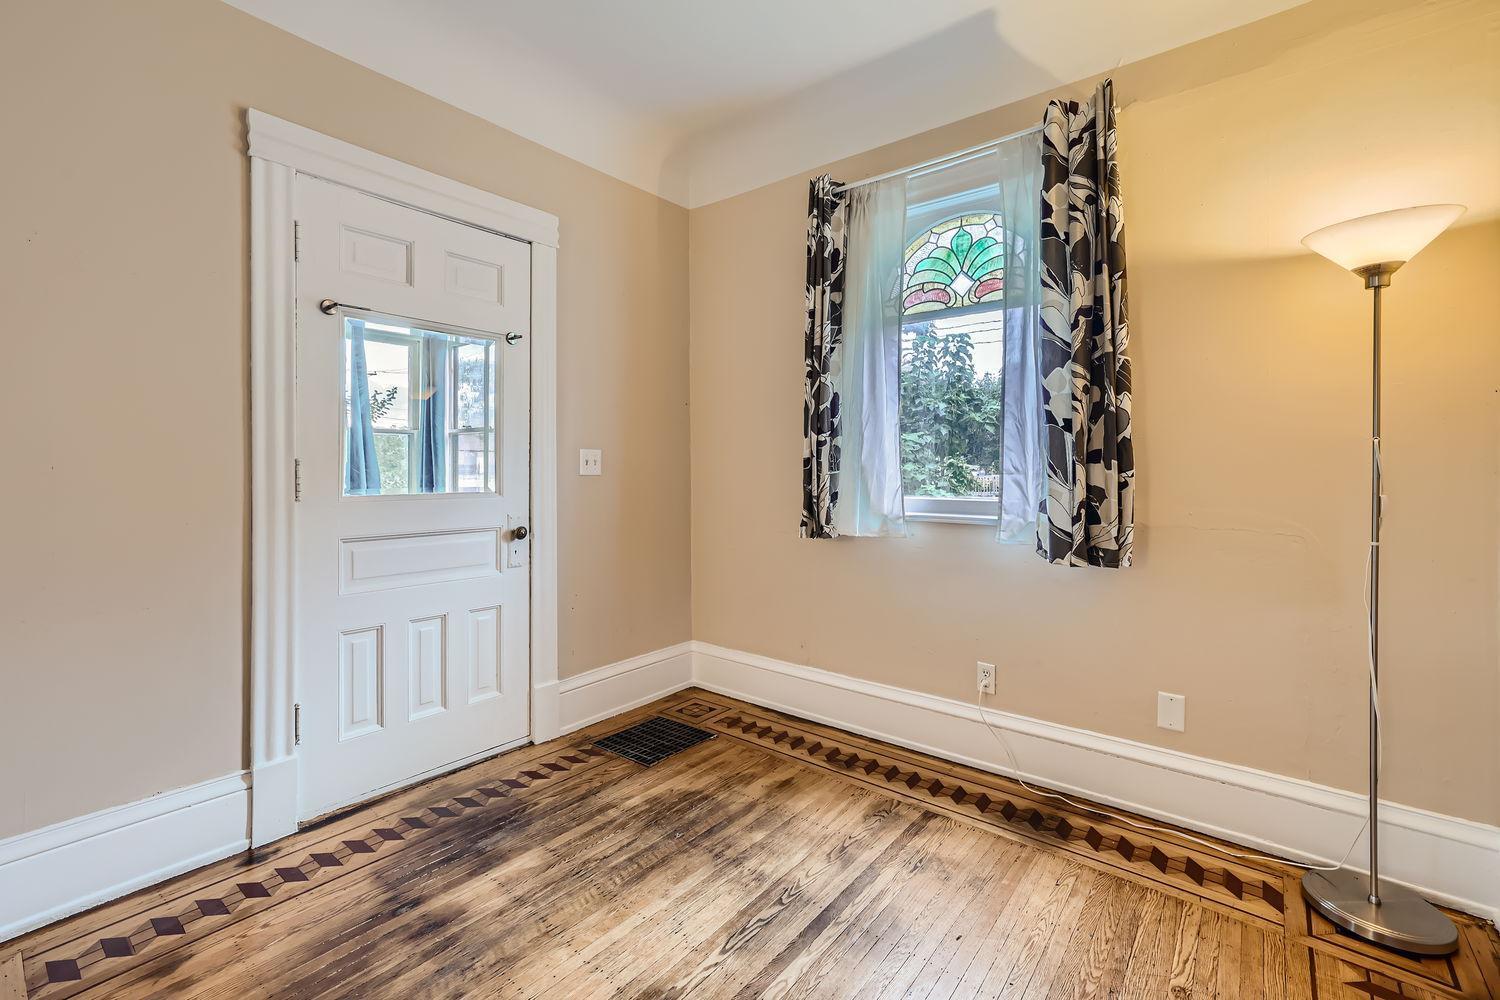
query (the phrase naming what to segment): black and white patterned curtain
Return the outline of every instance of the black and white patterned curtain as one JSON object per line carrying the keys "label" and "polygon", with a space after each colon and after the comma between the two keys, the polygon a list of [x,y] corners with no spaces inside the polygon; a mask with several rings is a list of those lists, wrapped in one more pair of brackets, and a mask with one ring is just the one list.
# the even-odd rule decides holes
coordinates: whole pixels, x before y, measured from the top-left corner
{"label": "black and white patterned curtain", "polygon": [[1129,363],[1124,228],[1116,153],[1116,127],[1112,83],[1105,80],[1090,103],[1053,101],[1046,110],[1042,143],[1041,238],[1041,370],[1047,468],[1043,507],[1038,524],[1037,550],[1051,563],[1121,568],[1131,565],[1135,474],[1131,432],[1131,368]]}
{"label": "black and white patterned curtain", "polygon": [[826,174],[811,180],[807,237],[804,430],[802,536],[810,538],[834,538],[833,510],[838,498],[839,446],[839,398],[833,379],[833,359],[841,341],[843,304],[846,228],[845,197]]}

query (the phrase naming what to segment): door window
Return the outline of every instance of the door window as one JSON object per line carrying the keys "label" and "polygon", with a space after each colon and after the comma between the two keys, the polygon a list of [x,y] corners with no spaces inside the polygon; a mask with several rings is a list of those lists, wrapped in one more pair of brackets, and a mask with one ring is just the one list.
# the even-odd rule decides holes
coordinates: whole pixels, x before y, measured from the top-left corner
{"label": "door window", "polygon": [[498,354],[496,342],[484,337],[451,334],[406,324],[397,319],[344,317],[343,496],[498,492]]}

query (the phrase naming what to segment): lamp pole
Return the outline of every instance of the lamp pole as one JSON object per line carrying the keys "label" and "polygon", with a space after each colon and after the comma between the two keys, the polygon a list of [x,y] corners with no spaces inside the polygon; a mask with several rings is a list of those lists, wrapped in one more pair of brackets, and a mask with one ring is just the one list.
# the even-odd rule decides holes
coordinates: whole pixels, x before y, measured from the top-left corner
{"label": "lamp pole", "polygon": [[1380,582],[1380,538],[1382,518],[1381,409],[1381,321],[1382,289],[1389,285],[1395,266],[1385,265],[1390,270],[1381,270],[1378,266],[1365,276],[1366,287],[1371,289],[1373,304],[1372,360],[1371,467],[1369,619],[1370,670],[1369,713],[1369,860],[1370,883],[1368,899],[1371,904],[1380,905],[1379,858],[1379,792],[1380,724],[1378,705]]}
{"label": "lamp pole", "polygon": [[1369,654],[1369,779],[1368,802],[1369,876],[1347,868],[1308,870],[1302,881],[1303,893],[1312,906],[1337,925],[1361,937],[1390,947],[1420,954],[1441,955],[1457,950],[1458,934],[1452,921],[1416,893],[1394,884],[1382,886],[1379,871],[1379,811],[1380,723],[1378,687],[1379,655],[1380,539],[1383,516],[1381,442],[1381,339],[1382,293],[1403,261],[1391,261],[1354,268],[1372,294],[1371,483],[1368,598]]}

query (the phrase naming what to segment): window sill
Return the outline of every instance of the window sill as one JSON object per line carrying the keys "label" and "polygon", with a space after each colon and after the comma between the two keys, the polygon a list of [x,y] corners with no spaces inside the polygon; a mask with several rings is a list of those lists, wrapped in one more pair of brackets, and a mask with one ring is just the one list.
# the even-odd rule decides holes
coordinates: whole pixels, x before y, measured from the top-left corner
{"label": "window sill", "polygon": [[905,498],[905,515],[908,520],[919,522],[983,525],[993,528],[998,526],[998,500],[990,498],[909,496]]}
{"label": "window sill", "polygon": [[941,512],[910,512],[905,515],[906,520],[914,522],[933,523],[998,526],[998,517],[994,515],[987,515]]}

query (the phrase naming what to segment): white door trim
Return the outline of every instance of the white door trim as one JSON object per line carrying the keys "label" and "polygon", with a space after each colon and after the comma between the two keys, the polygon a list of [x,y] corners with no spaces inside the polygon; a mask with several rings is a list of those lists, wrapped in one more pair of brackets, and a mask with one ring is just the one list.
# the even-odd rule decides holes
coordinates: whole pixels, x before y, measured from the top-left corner
{"label": "white door trim", "polygon": [[296,698],[295,623],[295,301],[293,177],[300,172],[345,185],[394,202],[531,243],[531,291],[531,421],[530,727],[533,742],[559,736],[557,665],[556,292],[558,232],[557,217],[251,109],[247,115],[251,182],[250,209],[251,439],[251,845],[260,846],[296,831],[300,780],[294,717]]}
{"label": "white door trim", "polygon": [[427,212],[535,244],[558,247],[558,217],[479,189],[250,108],[247,112],[249,155]]}

